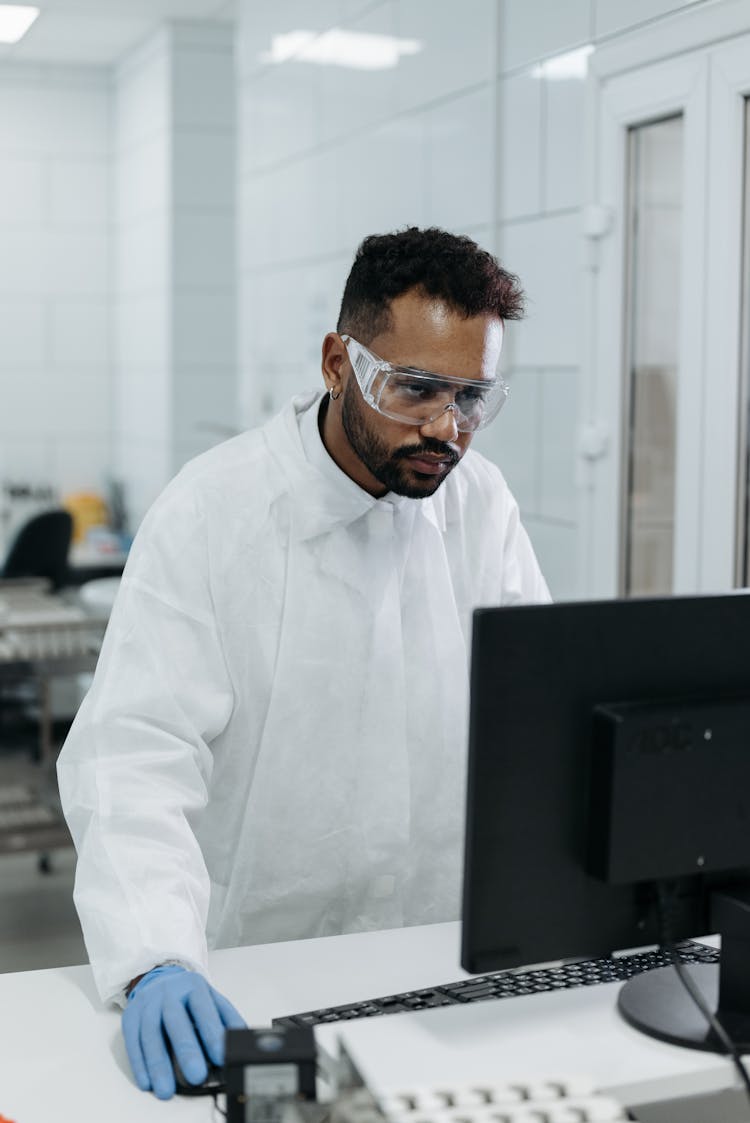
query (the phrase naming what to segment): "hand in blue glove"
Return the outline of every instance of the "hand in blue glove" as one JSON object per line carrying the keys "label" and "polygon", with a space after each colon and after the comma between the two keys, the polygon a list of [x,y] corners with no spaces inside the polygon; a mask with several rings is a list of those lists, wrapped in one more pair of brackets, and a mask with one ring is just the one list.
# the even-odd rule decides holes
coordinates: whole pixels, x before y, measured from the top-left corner
{"label": "hand in blue glove", "polygon": [[224,1028],[243,1028],[246,1024],[238,1011],[199,974],[176,965],[155,968],[143,976],[131,991],[122,1018],[122,1028],[128,1055],[136,1082],[143,1091],[153,1090],[158,1099],[170,1099],[177,1090],[174,1073],[165,1041],[168,1037],[177,1062],[189,1083],[200,1084],[207,1076],[206,1054],[216,1066],[224,1063]]}

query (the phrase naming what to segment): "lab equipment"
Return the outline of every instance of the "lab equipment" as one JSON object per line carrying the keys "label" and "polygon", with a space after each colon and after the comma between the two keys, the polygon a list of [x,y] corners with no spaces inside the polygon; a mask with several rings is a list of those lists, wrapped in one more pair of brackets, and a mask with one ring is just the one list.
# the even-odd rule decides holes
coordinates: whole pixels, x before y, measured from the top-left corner
{"label": "lab equipment", "polygon": [[[275,1018],[273,1024],[280,1027],[311,1026],[374,1016],[454,1005],[463,1005],[491,1000],[626,980],[639,974],[670,965],[672,956],[664,948],[557,964],[545,967],[493,973],[397,994]],[[692,941],[683,941],[678,946],[678,953],[683,963],[716,963],[720,956],[715,948]]]}
{"label": "lab equipment", "polygon": [[244,1020],[228,1000],[211,986],[203,976],[175,964],[160,966],[145,974],[131,990],[122,1017],[122,1028],[129,1060],[138,1086],[145,1091],[152,1090],[159,1099],[168,1099],[174,1094],[176,1086],[174,1071],[165,1044],[165,1036],[169,1037],[175,1058],[188,1082],[198,1085],[208,1077],[206,1058],[216,1065],[224,1064],[224,1029],[244,1026]]}
{"label": "lab equipment", "polygon": [[[750,664],[750,596],[736,594],[477,610],[474,619],[462,946],[462,965],[469,971],[483,971],[675,940],[718,931],[722,936],[721,964],[690,965],[685,972],[716,1006],[720,978],[719,1018],[744,1049],[750,1042],[750,1013],[745,952],[750,936],[747,901],[750,890],[750,712],[747,668]],[[619,1008],[632,1025],[672,1042],[716,1050],[714,1032],[686,994],[676,972],[668,967],[632,979],[620,992]]]}
{"label": "lab equipment", "polygon": [[227,1030],[225,1060],[227,1123],[286,1123],[286,1104],[302,1101],[313,1103],[316,1099],[316,1046],[312,1030],[308,1028],[275,1029],[263,1027]]}
{"label": "lab equipment", "polygon": [[187,465],[151,508],[132,548],[94,681],[60,756],[58,774],[63,804],[79,852],[76,897],[97,986],[104,1001],[120,1001],[128,980],[171,958],[202,972],[207,968],[207,949],[455,919],[458,915],[470,616],[474,604],[504,604],[550,597],[512,496],[496,467],[470,450],[434,495],[424,500],[369,496],[336,466],[322,443],[318,426],[319,393],[297,399],[268,425],[222,444]]}
{"label": "lab equipment", "polygon": [[77,677],[94,670],[106,625],[106,616],[50,592],[49,582],[42,579],[16,579],[0,582],[0,712],[4,744],[16,744],[22,733],[33,732],[35,743],[27,761],[14,760],[10,782],[0,787],[0,854],[36,851],[42,873],[50,869],[49,851],[72,843],[62,814],[52,772],[57,750],[57,735],[54,687],[61,682],[76,683]]}
{"label": "lab equipment", "polygon": [[487,426],[496,416],[508,397],[509,387],[501,378],[473,379],[441,375],[411,367],[395,365],[379,357],[349,335],[342,335],[358,385],[367,404],[388,418],[420,427],[435,420],[448,409],[453,412],[459,432],[472,432]]}

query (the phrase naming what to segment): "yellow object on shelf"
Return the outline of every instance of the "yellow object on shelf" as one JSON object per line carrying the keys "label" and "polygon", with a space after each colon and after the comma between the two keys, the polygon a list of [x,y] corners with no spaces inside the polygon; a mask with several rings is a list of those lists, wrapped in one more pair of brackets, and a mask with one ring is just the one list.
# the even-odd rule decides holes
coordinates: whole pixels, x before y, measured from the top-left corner
{"label": "yellow object on shelf", "polygon": [[94,492],[85,492],[81,491],[63,497],[62,505],[69,512],[73,519],[73,543],[81,543],[85,538],[88,531],[93,526],[109,526],[109,512],[106,502],[102,496]]}

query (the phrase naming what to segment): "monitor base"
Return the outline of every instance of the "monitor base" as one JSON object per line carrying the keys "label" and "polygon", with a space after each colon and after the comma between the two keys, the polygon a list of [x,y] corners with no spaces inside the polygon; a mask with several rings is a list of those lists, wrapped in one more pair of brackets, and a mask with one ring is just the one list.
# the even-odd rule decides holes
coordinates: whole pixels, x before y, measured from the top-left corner
{"label": "monitor base", "polygon": [[[630,979],[621,989],[618,996],[618,1009],[627,1022],[639,1031],[669,1043],[723,1054],[725,1050],[712,1032],[705,1018],[681,982],[674,968],[666,967],[647,972]],[[684,966],[713,1012],[717,1012],[719,988],[719,964],[698,964]],[[720,1016],[721,1024],[742,1053],[750,1052],[750,1016],[721,1010]]]}

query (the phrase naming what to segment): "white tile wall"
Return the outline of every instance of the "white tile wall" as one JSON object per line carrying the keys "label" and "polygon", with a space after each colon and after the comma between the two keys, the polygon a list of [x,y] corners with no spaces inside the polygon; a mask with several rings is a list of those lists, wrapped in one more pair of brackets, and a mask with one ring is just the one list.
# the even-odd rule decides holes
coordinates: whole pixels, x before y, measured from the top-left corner
{"label": "white tile wall", "polygon": [[[360,134],[405,108],[408,100],[399,87],[402,68],[419,60],[417,55],[405,59],[399,68],[367,71],[338,66],[316,67],[301,63],[291,64],[310,70],[310,78],[320,91],[320,142],[327,141],[353,134]],[[385,0],[364,10],[362,14],[350,22],[349,28],[357,33],[390,36],[399,35],[396,25],[397,0]],[[424,98],[419,98],[420,105],[431,98],[430,92],[424,90]],[[412,72],[413,81],[420,82],[419,70]]]}
{"label": "white tile wall", "polygon": [[508,340],[509,359],[514,366],[578,367],[581,354],[582,287],[583,281],[581,222],[576,211],[503,224],[498,231],[498,251],[505,266],[521,277],[527,296],[527,316]]}
{"label": "white tile wall", "polygon": [[502,79],[497,84],[497,167],[494,188],[499,215],[505,220],[539,213],[542,209],[542,193],[544,189],[542,166],[543,133],[542,128],[543,82],[528,72]]}
{"label": "white tile wall", "polygon": [[195,365],[203,367],[214,363],[226,368],[236,363],[237,341],[236,288],[233,284],[223,288],[191,290],[181,289],[173,293],[172,308],[174,323],[174,334],[171,346],[171,352],[174,363],[180,367]]}
{"label": "white tile wall", "polygon": [[[178,142],[171,149],[172,214],[171,241],[172,471],[177,470],[187,457],[204,450],[237,426],[237,341],[236,318],[237,226],[235,184],[237,174],[234,51],[233,37],[225,25],[177,24],[172,41],[172,133]],[[199,165],[202,169],[189,189],[186,177]]]}
{"label": "white tile wall", "polygon": [[231,174],[217,174],[217,169],[232,169],[236,151],[236,138],[234,132],[200,130],[200,146],[195,143],[197,130],[176,128],[172,133],[172,158],[171,165],[173,202],[177,209],[210,210],[217,208],[228,210],[235,208],[235,176]]}
{"label": "white tile wall", "polygon": [[370,6],[372,0],[349,0],[343,3],[338,0],[315,0],[314,4],[306,0],[278,0],[273,5],[253,4],[252,18],[245,21],[243,32],[238,45],[238,61],[240,73],[245,81],[269,67],[262,57],[270,49],[272,36],[286,34],[295,30],[322,32],[338,23],[356,18],[363,8]]}
{"label": "white tile wall", "polygon": [[168,336],[164,328],[166,313],[164,294],[147,289],[136,295],[118,294],[114,316],[114,352],[117,369],[116,383],[121,381],[127,389],[127,373],[132,368],[150,365],[157,371],[165,371],[170,359],[170,349]]}
{"label": "white tile wall", "polygon": [[526,516],[525,524],[540,565],[555,600],[570,600],[581,599],[583,595],[578,578],[579,531],[575,525],[548,521]]}
{"label": "white tile wall", "polygon": [[0,397],[0,471],[2,478],[52,484],[63,493],[74,479],[77,486],[102,487],[109,465],[111,309],[110,274],[111,254],[109,156],[110,95],[106,71],[100,68],[28,66],[4,63],[0,73]]}
{"label": "white tile wall", "polygon": [[416,40],[421,43],[421,50],[416,54],[404,57],[396,72],[396,109],[401,110],[427,104],[436,99],[444,99],[460,91],[491,80],[495,72],[496,5],[485,0],[464,0],[459,4],[442,4],[427,0],[394,0],[393,33],[402,38]]}
{"label": "white tile wall", "polygon": [[236,369],[234,365],[223,367],[207,364],[198,370],[193,366],[183,368],[175,367],[175,376],[180,388],[173,415],[173,421],[180,440],[206,449],[228,435],[234,425],[239,432],[239,426],[235,411],[236,391],[235,381]]}
{"label": "white tile wall", "polygon": [[208,394],[198,392],[211,384],[212,371],[221,370],[211,402],[210,421],[227,426],[236,420],[235,92],[232,39],[226,26],[177,23],[159,33],[124,62],[118,72],[115,119],[117,124],[116,197],[117,230],[115,264],[117,291],[115,347],[116,363],[115,421],[117,465],[126,485],[129,510],[134,524],[182,462],[187,450],[198,451],[216,439],[196,433],[196,419],[206,415]]}
{"label": "white tile wall", "polygon": [[338,129],[339,108],[333,106],[326,112],[319,68],[306,64],[290,62],[265,71],[248,82],[241,91],[240,113],[247,126],[248,143],[241,148],[244,174],[255,169],[271,167],[299,152],[312,150],[319,142],[327,127],[332,131]]}
{"label": "white tile wall", "polygon": [[426,200],[424,211],[426,222],[458,232],[482,225],[489,225],[494,221],[496,200],[493,177],[487,174],[489,160],[493,159],[494,84],[488,82],[479,88],[439,103],[425,112],[427,150],[424,165],[426,176]]}
{"label": "white tile wall", "polygon": [[693,5],[706,2],[706,0],[594,0],[594,24],[596,37],[608,36],[627,29],[635,25]]}
{"label": "white tile wall", "polygon": [[0,228],[6,226],[37,225],[43,222],[45,207],[46,165],[40,158],[3,158],[0,147]]}
{"label": "white tile wall", "polygon": [[[0,374],[13,375],[15,371],[30,365],[41,365],[45,358],[48,345],[47,324],[47,305],[45,301],[32,296],[26,299],[11,298],[5,295],[0,298]],[[12,395],[12,382],[8,391]]]}
{"label": "white tile wall", "polygon": [[[566,0],[556,3],[551,0],[542,3],[531,3],[527,0],[498,0],[498,71],[503,72],[517,69],[543,57],[566,52],[589,41],[593,34],[591,0]],[[623,7],[630,1],[622,0]]]}
{"label": "white tile wall", "polygon": [[554,211],[579,207],[584,201],[585,134],[584,111],[585,82],[580,79],[556,79],[535,80],[542,89],[544,112],[544,124],[542,139],[541,211]]}
{"label": "white tile wall", "polygon": [[574,369],[556,368],[542,371],[539,396],[541,409],[540,428],[538,445],[540,465],[538,505],[536,509],[540,517],[552,520],[565,520],[574,524],[579,517],[576,483],[577,457],[577,435],[579,411],[578,371]]}
{"label": "white tile wall", "polygon": [[48,321],[49,359],[55,364],[79,365],[84,369],[93,367],[106,383],[111,381],[111,302],[108,293],[97,297],[74,299],[57,295],[48,305]]}
{"label": "white tile wall", "polygon": [[[150,132],[145,139],[129,144],[117,144],[113,179],[114,217],[117,224],[164,212],[171,188],[171,176],[167,129]],[[118,103],[126,95],[124,91],[117,91]]]}
{"label": "white tile wall", "polygon": [[76,226],[103,226],[109,222],[111,210],[110,161],[108,157],[103,156],[95,159],[73,161],[65,158],[55,158],[49,169],[49,194],[50,202],[49,215],[51,222]]}
{"label": "white tile wall", "polygon": [[520,506],[523,517],[540,514],[541,468],[541,406],[542,372],[531,368],[509,372],[505,375],[510,387],[510,395],[498,418],[491,426],[477,434],[473,442],[475,448],[499,465]]}
{"label": "white tile wall", "polygon": [[169,38],[165,30],[123,59],[114,76],[114,191],[115,202],[114,299],[113,459],[115,472],[125,488],[126,503],[134,527],[151,501],[167,480],[171,446],[170,397],[170,320],[171,244],[169,150],[170,64]]}
{"label": "white tile wall", "polygon": [[216,286],[227,286],[231,279],[231,267],[234,262],[235,227],[233,210],[227,208],[227,212],[208,212],[175,208],[172,218],[172,266],[175,283],[182,288],[212,288]]}
{"label": "white tile wall", "polygon": [[115,144],[119,152],[123,152],[130,147],[166,130],[170,121],[170,94],[169,85],[165,80],[169,54],[169,37],[166,28],[125,57],[115,70],[114,127]]}
{"label": "white tile wall", "polygon": [[210,133],[229,131],[234,122],[235,100],[235,88],[232,80],[233,54],[233,38],[231,28],[222,26],[219,40],[210,34],[203,45],[182,45],[179,34],[181,24],[178,25],[172,70],[172,108],[171,127],[177,129],[202,129]]}

